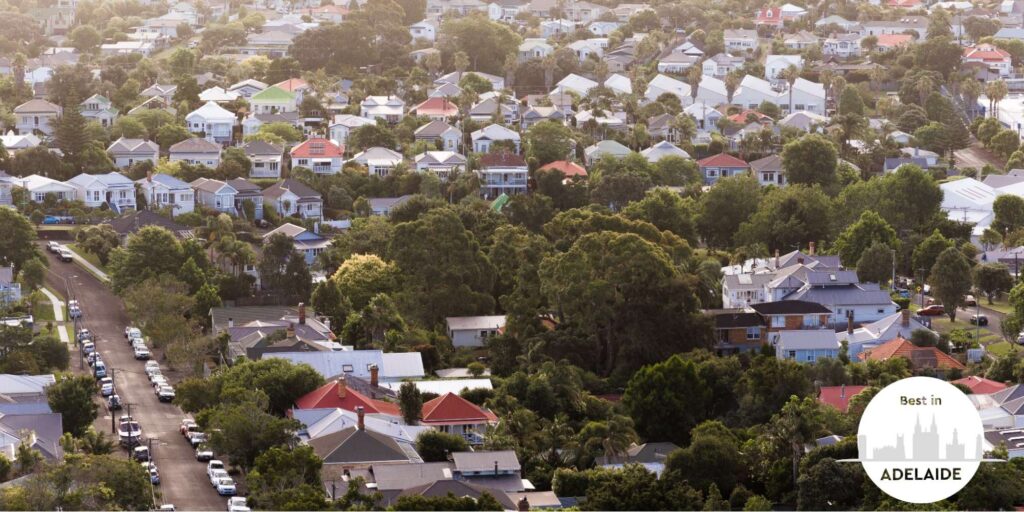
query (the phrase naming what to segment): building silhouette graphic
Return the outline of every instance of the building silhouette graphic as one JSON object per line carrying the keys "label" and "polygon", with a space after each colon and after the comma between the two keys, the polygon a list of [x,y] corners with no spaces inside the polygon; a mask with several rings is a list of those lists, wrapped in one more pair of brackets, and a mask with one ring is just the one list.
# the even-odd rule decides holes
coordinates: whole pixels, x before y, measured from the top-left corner
{"label": "building silhouette graphic", "polygon": [[[859,460],[892,461],[950,461],[981,460],[983,455],[980,435],[975,439],[968,454],[968,443],[960,439],[960,434],[954,427],[948,435],[949,442],[943,444],[941,434],[933,414],[930,426],[926,430],[922,425],[921,417],[919,413],[913,430],[908,440],[903,433],[895,433],[895,444],[863,435],[858,436]],[[911,454],[906,453],[908,444],[911,449]]]}

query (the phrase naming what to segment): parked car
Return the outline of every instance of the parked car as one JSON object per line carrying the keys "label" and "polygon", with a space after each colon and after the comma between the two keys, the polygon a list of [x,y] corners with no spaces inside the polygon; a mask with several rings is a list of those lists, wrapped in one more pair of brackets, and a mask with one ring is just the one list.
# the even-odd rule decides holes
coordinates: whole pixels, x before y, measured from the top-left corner
{"label": "parked car", "polygon": [[969,294],[965,296],[964,301],[964,306],[967,307],[975,307],[977,306],[977,302],[976,298],[972,295]]}
{"label": "parked car", "polygon": [[99,380],[100,391],[102,396],[106,397],[110,396],[114,394],[114,385],[113,380],[109,377],[104,377]]}
{"label": "parked car", "polygon": [[923,316],[939,316],[945,314],[944,306],[940,304],[933,304],[918,311],[918,315]]}
{"label": "parked car", "polygon": [[147,375],[148,376],[155,372],[159,374],[160,370],[159,363],[155,361],[147,361],[144,366],[144,370]]}
{"label": "parked car", "polygon": [[102,378],[107,376],[107,369],[105,364],[100,359],[94,366],[94,376],[97,378]]}
{"label": "parked car", "polygon": [[986,315],[980,314],[982,315],[972,315],[969,321],[972,325],[984,326],[988,325],[989,321]]}
{"label": "parked car", "polygon": [[57,254],[61,248],[62,247],[58,242],[54,241],[49,241],[46,246],[47,250],[52,253]]}
{"label": "parked car", "polygon": [[121,445],[130,446],[140,443],[142,432],[141,425],[137,422],[133,421],[126,421],[119,424],[118,429],[118,434]]}
{"label": "parked car", "polygon": [[142,339],[143,337],[141,330],[137,328],[133,327],[126,327],[125,336],[129,341],[136,339]]}
{"label": "parked car", "polygon": [[1021,331],[1018,335],[1016,342],[1019,344],[1024,345],[1024,331]]}
{"label": "parked car", "polygon": [[93,351],[93,352],[88,353],[86,356],[86,362],[91,366],[89,367],[93,367],[100,356],[98,352]]}
{"label": "parked car", "polygon": [[188,438],[190,443],[193,449],[204,443],[208,441],[206,434],[202,432],[192,432]]}
{"label": "parked car", "polygon": [[107,398],[107,407],[109,411],[113,411],[122,409],[123,405],[121,398],[117,394],[113,394]]}
{"label": "parked car", "polygon": [[48,215],[43,218],[42,224],[47,225],[53,225],[60,224],[60,217]]}
{"label": "parked car", "polygon": [[66,248],[61,248],[58,253],[58,257],[62,262],[69,263],[73,261],[74,255],[72,251]]}
{"label": "parked car", "polygon": [[184,436],[185,436],[190,432],[198,431],[198,427],[196,423],[193,419],[189,418],[184,418],[181,422],[179,429],[179,433]]}
{"label": "parked car", "polygon": [[76,334],[76,341],[80,343],[86,340],[92,340],[92,334],[90,330],[86,328],[81,328]]}
{"label": "parked car", "polygon": [[229,477],[225,477],[218,480],[216,484],[216,488],[219,495],[224,496],[232,496],[236,494],[236,489],[235,482]]}
{"label": "parked car", "polygon": [[227,512],[250,512],[251,509],[247,506],[247,502],[245,497],[239,497],[235,496],[228,499],[227,504]]}
{"label": "parked car", "polygon": [[230,478],[230,477],[226,469],[222,468],[218,469],[213,469],[208,472],[211,485],[216,486],[218,482],[221,478]]}
{"label": "parked car", "polygon": [[206,444],[201,444],[196,448],[195,452],[195,456],[198,461],[203,462],[207,462],[212,460],[214,456],[212,449]]}
{"label": "parked car", "polygon": [[133,457],[136,461],[143,462],[149,462],[151,458],[149,450],[147,446],[138,446],[133,449]]}
{"label": "parked car", "polygon": [[67,305],[69,318],[74,319],[82,317],[82,311],[79,302],[76,300],[70,300]]}
{"label": "parked car", "polygon": [[159,507],[158,511],[161,512],[176,512],[176,507],[172,504],[164,504]]}
{"label": "parked car", "polygon": [[147,347],[143,346],[139,346],[134,349],[134,355],[135,359],[140,360],[148,360],[150,357],[150,353]]}
{"label": "parked car", "polygon": [[151,461],[147,461],[143,465],[147,470],[150,476],[151,483],[154,485],[160,485],[160,478],[158,469],[155,463]]}
{"label": "parked car", "polygon": [[219,470],[225,470],[225,476],[226,474],[225,466],[222,461],[215,459],[208,462],[206,471],[212,486],[214,471]]}
{"label": "parked car", "polygon": [[87,356],[95,351],[95,345],[91,341],[87,341],[82,344],[82,352]]}
{"label": "parked car", "polygon": [[175,397],[175,390],[170,385],[166,385],[160,387],[157,391],[157,396],[159,401],[164,402],[172,402]]}

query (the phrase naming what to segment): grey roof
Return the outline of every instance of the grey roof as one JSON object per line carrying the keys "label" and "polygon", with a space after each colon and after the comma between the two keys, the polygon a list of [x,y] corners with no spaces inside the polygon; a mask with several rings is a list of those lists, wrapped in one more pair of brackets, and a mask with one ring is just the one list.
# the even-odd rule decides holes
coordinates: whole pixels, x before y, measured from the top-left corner
{"label": "grey roof", "polygon": [[152,141],[141,139],[133,139],[119,138],[108,147],[107,151],[113,153],[139,153],[147,155],[151,155],[159,152],[159,146]]}
{"label": "grey roof", "polygon": [[750,307],[762,315],[777,315],[800,314],[829,314],[833,312],[819,303],[798,300],[785,300],[779,301],[750,305]]}
{"label": "grey roof", "polygon": [[988,174],[983,181],[984,184],[993,188],[999,188],[1024,182],[1024,176],[1007,174],[1008,175],[996,174]]}
{"label": "grey roof", "polygon": [[155,226],[162,227],[170,231],[180,238],[184,239],[192,237],[192,231],[190,227],[178,223],[168,218],[148,210],[140,210],[138,211],[131,211],[120,217],[112,219],[107,222],[117,233],[123,236],[134,233],[143,227],[150,226]]}
{"label": "grey roof", "polygon": [[[256,321],[277,321],[287,317],[298,317],[298,308],[289,306],[242,306],[238,307],[222,307],[212,308],[210,312],[212,321],[213,334],[219,334],[227,329],[229,319],[234,321],[234,325],[243,325]],[[307,310],[307,315],[312,314]]]}
{"label": "grey roof", "polygon": [[168,150],[172,153],[213,153],[220,154],[222,147],[205,139],[194,137],[172,145]]}
{"label": "grey roof", "polygon": [[638,445],[634,445],[629,448],[624,456],[618,457],[602,457],[598,464],[616,464],[637,463],[641,464],[650,463],[664,463],[669,454],[681,447],[671,442],[649,442]]}
{"label": "grey roof", "polygon": [[377,349],[321,352],[282,352],[266,354],[264,358],[285,358],[295,363],[308,364],[327,380],[342,375],[370,379],[370,365],[376,365],[380,371],[379,376],[383,379],[421,378],[425,375],[421,356],[418,352],[396,353],[385,354]]}
{"label": "grey roof", "polygon": [[14,278],[13,273],[13,267],[9,266],[2,266],[0,269],[0,283],[9,283],[13,282]]}
{"label": "grey roof", "polygon": [[406,496],[417,495],[427,497],[444,497],[450,494],[459,497],[468,496],[476,499],[485,493],[491,494],[502,506],[506,510],[516,510],[516,504],[502,491],[460,481],[454,480],[439,480],[432,483],[409,488],[401,492],[398,496]]}
{"label": "grey roof", "polygon": [[325,464],[341,464],[408,461],[414,460],[395,440],[387,436],[373,432],[356,428],[349,428],[308,441],[308,445],[312,447],[315,453],[322,458]]}
{"label": "grey roof", "polygon": [[785,300],[800,300],[828,306],[873,305],[888,305],[893,302],[887,291],[866,289],[856,285],[846,285],[848,286],[824,287],[809,287],[787,295]]}
{"label": "grey roof", "polygon": [[514,450],[503,450],[501,451],[457,452],[452,454],[453,461],[455,465],[456,470],[460,472],[475,472],[494,471],[496,462],[499,471],[521,471],[521,466]]}
{"label": "grey roof", "polygon": [[447,131],[455,128],[443,121],[438,120],[434,120],[418,128],[413,134],[417,137],[439,137]]}
{"label": "grey roof", "polygon": [[507,321],[505,315],[490,315],[487,316],[446,317],[446,321],[447,325],[450,330],[472,330],[493,329],[503,327]]}
{"label": "grey roof", "polygon": [[61,413],[45,413],[43,414],[31,414],[5,415],[0,418],[0,432],[11,436],[18,437],[22,431],[29,430],[35,434],[35,441],[32,446],[42,454],[47,460],[60,460],[63,456],[63,450],[60,444],[60,440],[63,434]]}
{"label": "grey roof", "polygon": [[247,155],[272,156],[281,156],[284,149],[273,144],[260,140],[255,140],[245,144],[242,148]]}
{"label": "grey roof", "polygon": [[750,167],[754,173],[763,172],[783,172],[781,156],[777,154],[774,154],[763,158],[749,162]]}
{"label": "grey roof", "polygon": [[278,197],[286,191],[292,192],[302,200],[321,200],[321,194],[296,179],[289,178],[274,184],[263,191],[263,195],[267,197]]}
{"label": "grey roof", "polygon": [[253,194],[259,195],[262,191],[259,186],[243,178],[234,178],[225,182],[239,193],[238,195]]}
{"label": "grey roof", "polygon": [[368,198],[367,199],[369,206],[373,211],[382,210],[388,210],[405,203],[413,197],[412,195],[402,195],[404,196],[396,197]]}
{"label": "grey roof", "polygon": [[455,464],[448,462],[432,462],[434,463],[414,464],[380,465],[374,467],[374,477],[378,490],[400,490],[432,483],[439,480],[451,480]]}
{"label": "grey roof", "polygon": [[776,277],[774,273],[760,273],[748,274],[732,274],[724,276],[726,287],[731,291],[747,289],[753,290],[760,289],[766,284],[772,281]]}

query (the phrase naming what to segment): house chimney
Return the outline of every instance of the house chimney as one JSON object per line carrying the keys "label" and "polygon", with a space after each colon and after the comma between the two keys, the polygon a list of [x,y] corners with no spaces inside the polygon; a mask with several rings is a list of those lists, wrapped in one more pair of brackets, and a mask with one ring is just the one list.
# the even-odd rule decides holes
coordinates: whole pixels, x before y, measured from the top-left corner
{"label": "house chimney", "polygon": [[228,327],[230,328],[234,327],[234,323],[233,318],[228,317]]}
{"label": "house chimney", "polygon": [[804,258],[802,257],[798,257],[797,260],[798,264],[803,264],[804,262]]}
{"label": "house chimney", "polygon": [[365,411],[363,406],[356,406],[356,410],[358,418],[358,430],[362,431],[365,430]]}
{"label": "house chimney", "polygon": [[854,330],[854,324],[853,320],[854,314],[853,310],[847,310],[846,317],[847,315],[847,333],[852,335]]}
{"label": "house chimney", "polygon": [[337,396],[342,399],[346,398],[347,394],[347,386],[346,381],[344,377],[337,380]]}
{"label": "house chimney", "polygon": [[776,249],[774,254],[775,258],[775,262],[774,263],[776,271],[779,267],[780,263],[780,253],[779,249]]}
{"label": "house chimney", "polygon": [[814,257],[815,253],[816,243],[812,240],[809,244],[809,255]]}
{"label": "house chimney", "polygon": [[290,323],[286,331],[286,336],[287,338],[291,338],[295,337],[295,328],[293,323]]}
{"label": "house chimney", "polygon": [[527,498],[524,495],[517,503],[517,510],[520,512],[525,512],[530,510],[530,504]]}
{"label": "house chimney", "polygon": [[910,323],[910,315],[911,311],[908,309],[903,309],[901,312],[901,326],[905,327],[909,327]]}
{"label": "house chimney", "polygon": [[499,475],[499,463],[496,459],[494,462],[494,475],[497,476]]}
{"label": "house chimney", "polygon": [[840,395],[840,399],[845,399],[845,384],[842,384],[841,387]]}
{"label": "house chimney", "polygon": [[304,303],[298,303],[298,323],[303,326],[306,322],[306,312]]}
{"label": "house chimney", "polygon": [[374,388],[378,387],[379,383],[379,367],[375,364],[371,364],[369,368],[370,376],[370,385]]}

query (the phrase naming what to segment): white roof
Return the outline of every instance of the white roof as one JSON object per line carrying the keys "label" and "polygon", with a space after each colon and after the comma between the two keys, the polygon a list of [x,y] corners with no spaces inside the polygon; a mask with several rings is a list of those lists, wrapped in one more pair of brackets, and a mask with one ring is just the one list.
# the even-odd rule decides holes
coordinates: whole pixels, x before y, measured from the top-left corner
{"label": "white roof", "polygon": [[381,354],[383,364],[380,367],[380,377],[385,378],[392,378],[399,379],[411,377],[420,377],[425,375],[421,353],[415,352],[398,352],[392,353],[386,352]]}
{"label": "white roof", "polygon": [[632,94],[632,84],[628,77],[626,77],[620,74],[613,74],[604,81],[604,86],[618,93],[627,94]]}
{"label": "white roof", "polygon": [[740,89],[750,89],[766,95],[777,96],[778,94],[771,86],[771,85],[768,81],[749,75],[745,75],[740,84]]}
{"label": "white roof", "polygon": [[777,66],[786,67],[790,65],[793,65],[797,67],[801,67],[803,63],[803,57],[800,55],[785,55],[778,54],[774,55],[767,55],[764,66],[769,67],[773,65]]}
{"label": "white roof", "polygon": [[490,316],[475,316],[453,317],[447,317],[446,322],[449,330],[478,330],[495,329],[504,327],[506,320],[505,315],[492,315]]}
{"label": "white roof", "polygon": [[42,393],[48,385],[55,383],[55,378],[53,374],[37,375],[26,375],[0,374],[0,393],[7,395]]}
{"label": "white roof", "polygon": [[[337,408],[333,409],[316,409],[292,409],[292,417],[307,426],[303,437],[314,439],[358,425],[358,413]],[[364,427],[369,431],[385,435],[394,439],[409,442],[415,442],[417,436],[425,431],[434,429],[433,427],[404,425],[395,419],[380,415],[369,414],[364,417]]]}
{"label": "white roof", "polygon": [[203,91],[199,95],[200,101],[209,102],[227,102],[232,101],[238,98],[240,94],[230,91],[228,91],[218,86],[214,86]]}
{"label": "white roof", "polygon": [[516,141],[520,140],[520,135],[516,132],[503,126],[496,124],[491,124],[483,128],[472,132],[471,137],[474,141],[482,138],[486,138],[490,140],[512,140]]}
{"label": "white roof", "polygon": [[801,91],[823,99],[825,98],[825,87],[821,84],[809,81],[802,78],[797,78],[794,82],[793,87],[794,91]]}
{"label": "white roof", "polygon": [[553,48],[551,44],[547,43],[546,39],[540,38],[526,38],[523,42],[519,47],[519,52],[526,52],[538,47],[548,48],[549,49]]}
{"label": "white roof", "polygon": [[0,140],[5,148],[12,150],[25,149],[37,146],[42,142],[35,134],[26,134],[18,135],[13,133],[13,131],[8,131],[8,133],[0,136]]}
{"label": "white roof", "polygon": [[426,159],[426,164],[431,164],[462,165],[466,164],[467,160],[465,156],[455,152],[447,151],[427,151],[414,156],[414,163],[419,164]]}
{"label": "white roof", "polygon": [[80,174],[70,179],[65,183],[86,187],[94,183],[99,183],[106,187],[117,186],[125,186],[134,187],[134,183],[126,177],[116,172],[112,172],[104,174]]}
{"label": "white roof", "polygon": [[665,93],[671,93],[681,98],[690,96],[692,91],[690,85],[679,80],[667,76],[663,74],[659,74],[649,82],[648,87],[645,93],[645,98],[650,101],[654,101],[661,95]]}
{"label": "white roof", "polygon": [[685,151],[679,148],[673,144],[667,141],[661,141],[639,153],[649,161],[653,163],[658,161],[662,158],[669,156],[677,156],[688,160],[691,156]]}
{"label": "white roof", "polygon": [[556,89],[574,92],[585,96],[590,90],[598,85],[598,83],[594,81],[576,74],[570,73],[556,84]]}
{"label": "white roof", "polygon": [[357,128],[362,126],[376,124],[375,120],[351,114],[339,114],[334,117],[333,122],[331,126],[341,125],[350,128]]}
{"label": "white roof", "polygon": [[723,80],[708,75],[703,75],[698,87],[699,90],[706,90],[721,96],[728,97],[727,88]]}
{"label": "white roof", "polygon": [[[380,350],[344,350],[340,351],[292,352],[276,352],[263,354],[263,358],[282,358],[297,364],[307,364],[311,366],[327,380],[342,375],[351,375],[365,379],[370,379],[369,365],[378,365],[380,379],[389,378],[399,379],[406,378],[422,378],[424,374],[420,352],[403,353],[401,357],[384,357],[384,353]],[[393,369],[387,366],[394,365]],[[414,359],[419,359],[418,364]]]}
{"label": "white roof", "polygon": [[991,212],[994,201],[1003,191],[999,191],[973,178],[964,178],[944,183],[940,185],[943,195],[942,205],[943,210],[961,209],[978,210]]}
{"label": "white roof", "polygon": [[371,147],[357,154],[350,160],[362,165],[366,165],[372,163],[376,165],[395,165],[403,160],[402,154],[390,149],[381,147]]}
{"label": "white roof", "polygon": [[33,192],[69,192],[74,191],[74,187],[63,182],[57,181],[47,177],[33,174],[22,178],[14,178],[15,184]]}
{"label": "white roof", "polygon": [[908,326],[902,326],[902,312],[897,312],[890,315],[855,329],[852,336],[845,331],[838,332],[836,337],[840,340],[847,340],[850,346],[872,343],[879,344],[890,341],[900,336],[909,340],[914,330],[931,330],[912,317]]}
{"label": "white roof", "polygon": [[[492,389],[492,384],[490,379],[484,378],[479,379],[445,379],[429,380],[411,381],[417,388],[421,392],[427,392],[442,395],[449,393],[460,394],[463,389]],[[381,384],[382,386],[397,392],[404,382],[390,382]]]}
{"label": "white roof", "polygon": [[826,329],[818,329],[814,330],[790,330],[778,332],[778,346],[782,351],[793,350],[836,349],[840,348],[840,342],[837,338],[834,331]]}
{"label": "white roof", "polygon": [[229,121],[233,122],[236,118],[235,114],[234,114],[212,101],[209,101],[202,106],[188,114],[185,118],[200,117],[206,121]]}

